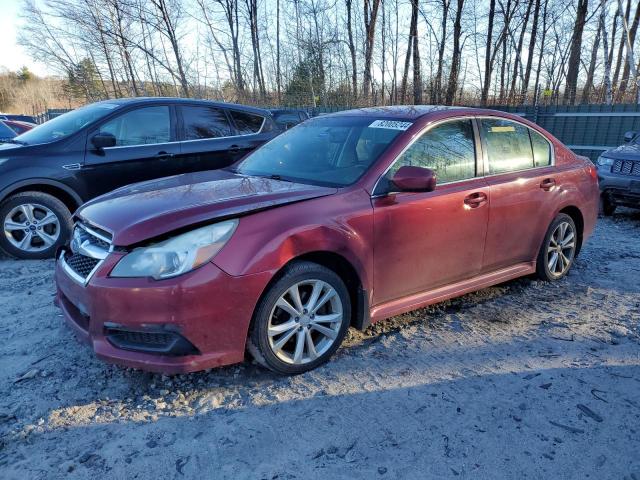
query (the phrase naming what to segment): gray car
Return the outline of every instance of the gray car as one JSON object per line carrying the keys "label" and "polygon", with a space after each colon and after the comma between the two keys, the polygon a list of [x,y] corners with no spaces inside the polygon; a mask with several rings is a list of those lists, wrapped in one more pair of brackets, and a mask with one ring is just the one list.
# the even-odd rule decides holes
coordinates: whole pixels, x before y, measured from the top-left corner
{"label": "gray car", "polygon": [[606,151],[597,159],[597,165],[602,201],[602,211],[606,216],[613,215],[618,205],[634,208],[640,208],[640,131],[630,131],[625,134],[624,138],[625,144]]}

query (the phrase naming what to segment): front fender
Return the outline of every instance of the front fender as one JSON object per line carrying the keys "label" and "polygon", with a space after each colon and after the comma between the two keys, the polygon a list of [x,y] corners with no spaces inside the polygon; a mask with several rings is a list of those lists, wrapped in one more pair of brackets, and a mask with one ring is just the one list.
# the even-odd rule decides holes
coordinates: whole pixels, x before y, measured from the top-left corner
{"label": "front fender", "polygon": [[77,205],[81,205],[83,202],[82,198],[71,188],[64,183],[47,178],[34,177],[36,178],[29,178],[22,180],[16,181],[1,190],[0,191],[0,202],[16,191],[24,189],[26,187],[34,186],[35,190],[37,186],[45,185],[49,187],[53,187],[63,191],[71,197]]}
{"label": "front fender", "polygon": [[373,257],[371,242],[373,235],[373,211],[369,196],[363,189],[305,201],[261,212],[242,218],[233,237],[214,259],[216,265],[232,276],[247,275],[264,272],[271,272],[273,276],[289,261],[306,254],[320,252],[329,252],[340,255],[350,263],[359,276],[364,289],[370,290],[373,283],[372,267]]}

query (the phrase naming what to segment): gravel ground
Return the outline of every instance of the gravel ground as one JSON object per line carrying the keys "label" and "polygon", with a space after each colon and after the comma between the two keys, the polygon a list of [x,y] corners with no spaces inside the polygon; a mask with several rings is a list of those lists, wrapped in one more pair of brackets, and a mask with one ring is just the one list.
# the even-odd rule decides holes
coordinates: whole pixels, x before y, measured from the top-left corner
{"label": "gravel ground", "polygon": [[111,366],[98,361],[87,347],[76,342],[53,303],[52,261],[16,261],[0,258],[0,300],[4,314],[0,322],[0,477],[5,479],[60,478],[256,478],[275,479],[356,478],[555,478],[640,479],[640,213],[626,210],[612,219],[602,219],[569,276],[555,285],[528,279],[514,281],[374,325],[364,333],[351,331],[345,344],[327,366],[294,378],[278,377],[250,363],[172,378]]}

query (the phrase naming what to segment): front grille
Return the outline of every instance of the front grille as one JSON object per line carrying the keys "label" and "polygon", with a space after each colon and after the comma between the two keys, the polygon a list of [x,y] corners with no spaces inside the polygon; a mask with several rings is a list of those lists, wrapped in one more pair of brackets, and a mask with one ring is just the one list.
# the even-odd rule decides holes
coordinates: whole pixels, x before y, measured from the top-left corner
{"label": "front grille", "polygon": [[640,161],[624,160],[616,160],[613,165],[612,169],[612,173],[631,176],[640,176]]}
{"label": "front grille", "polygon": [[64,254],[63,260],[70,271],[78,277],[78,280],[87,281],[90,274],[106,257],[110,250],[111,244],[107,239],[112,238],[108,233],[93,227],[86,226],[79,222],[75,227],[69,251]]}
{"label": "front grille", "polygon": [[92,235],[91,242],[92,244],[104,250],[108,251],[110,247],[110,244],[106,241],[97,237],[93,236]]}
{"label": "front grille", "polygon": [[76,253],[68,253],[65,257],[65,261],[70,268],[78,275],[84,279],[89,275],[98,264],[101,260],[89,257]]}

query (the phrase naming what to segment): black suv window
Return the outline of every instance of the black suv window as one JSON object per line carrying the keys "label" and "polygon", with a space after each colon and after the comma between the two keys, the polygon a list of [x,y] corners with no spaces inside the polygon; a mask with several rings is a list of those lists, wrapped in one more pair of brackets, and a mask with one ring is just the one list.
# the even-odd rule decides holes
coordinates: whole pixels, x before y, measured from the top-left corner
{"label": "black suv window", "polygon": [[258,133],[262,127],[265,119],[261,116],[239,111],[231,110],[229,112],[235,123],[239,134],[243,135],[246,134]]}
{"label": "black suv window", "polygon": [[482,119],[480,123],[484,147],[488,156],[490,174],[496,174],[522,170],[533,167],[533,157],[528,127],[508,120],[498,119]]}
{"label": "black suv window", "polygon": [[300,122],[300,118],[299,114],[295,112],[290,113],[286,112],[288,113],[283,113],[276,116],[275,119],[276,123],[280,125],[292,124],[296,124]]}
{"label": "black suv window", "polygon": [[166,143],[170,141],[170,114],[168,106],[153,106],[138,109],[127,112],[107,122],[100,127],[100,133],[110,133],[114,135],[116,139],[116,146],[131,146],[161,143]]}
{"label": "black suv window", "polygon": [[476,174],[476,160],[474,134],[471,120],[455,120],[436,126],[425,133],[402,154],[385,177],[389,180],[401,166],[417,166],[431,169],[436,172],[438,183],[445,183],[473,178]]}
{"label": "black suv window", "polygon": [[9,127],[2,122],[0,120],[0,139],[11,139],[15,137],[16,133]]}
{"label": "black suv window", "polygon": [[185,140],[192,140],[228,137],[232,135],[231,127],[225,113],[222,109],[203,106],[181,106],[184,122]]}

